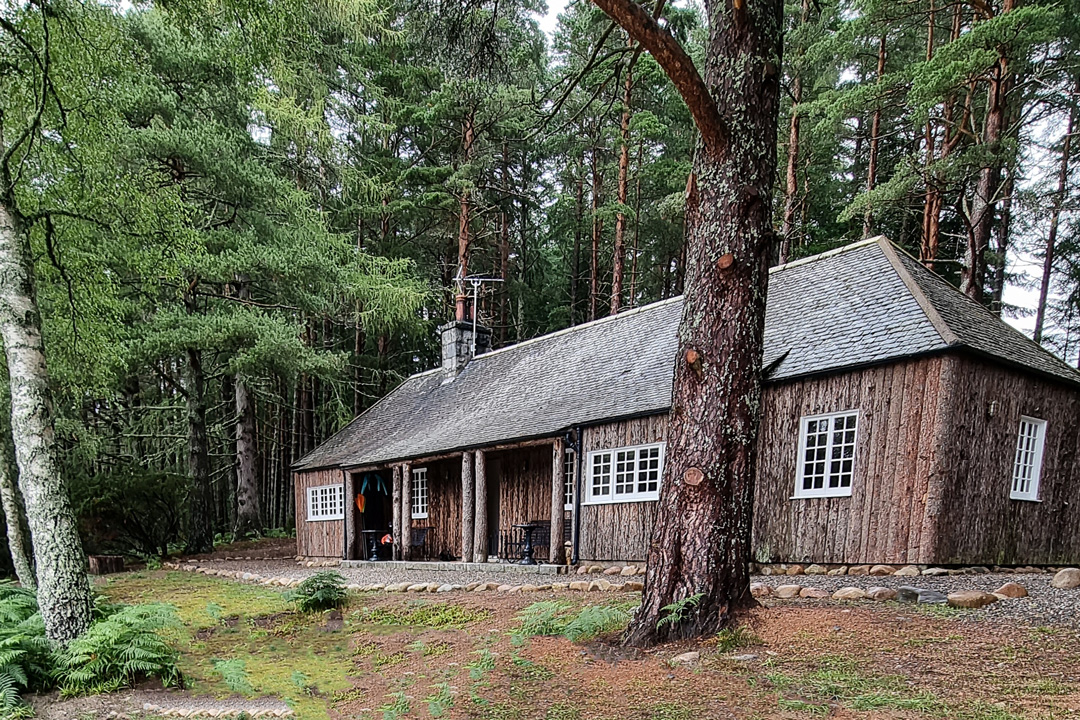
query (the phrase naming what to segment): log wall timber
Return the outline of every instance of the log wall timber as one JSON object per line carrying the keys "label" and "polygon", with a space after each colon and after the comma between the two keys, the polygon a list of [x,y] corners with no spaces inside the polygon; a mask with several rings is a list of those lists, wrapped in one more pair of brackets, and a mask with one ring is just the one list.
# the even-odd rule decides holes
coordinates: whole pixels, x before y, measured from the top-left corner
{"label": "log wall timber", "polygon": [[429,463],[417,460],[412,469],[426,468],[428,481],[428,519],[412,519],[413,527],[430,527],[424,547],[413,549],[413,559],[445,559],[460,558],[462,549],[462,463],[459,457]]}
{"label": "log wall timber", "polygon": [[475,480],[474,517],[474,525],[473,562],[487,562],[489,554],[488,541],[487,485],[486,454],[483,450],[476,450],[474,461]]}
{"label": "log wall timber", "polygon": [[398,560],[402,558],[402,471],[401,466],[394,466],[392,472],[392,535],[394,540],[393,549],[393,559]]}
{"label": "log wall timber", "polygon": [[[908,360],[847,373],[768,386],[764,394],[755,499],[753,539],[755,560],[765,562],[780,558],[786,561],[830,563],[933,563],[934,535],[927,532],[927,500],[940,454],[934,444],[943,403],[939,403],[944,355]],[[802,416],[859,409],[855,463],[851,497],[794,499],[800,420]]]}
{"label": "log wall timber", "polygon": [[358,519],[359,510],[355,502],[356,494],[356,476],[352,473],[344,472],[345,484],[344,492],[345,504],[345,540],[344,559],[359,559],[358,548],[359,528]]}
{"label": "log wall timber", "polygon": [[412,509],[412,476],[410,463],[402,463],[400,468],[402,480],[401,497],[401,526],[402,544],[401,551],[403,560],[410,560],[412,555],[410,544],[411,529],[413,524],[411,517]]}
{"label": "log wall timber", "polygon": [[551,444],[487,454],[487,472],[489,481],[496,480],[499,494],[499,531],[505,530],[516,524],[537,521],[547,522],[550,516],[551,498]]}
{"label": "log wall timber", "polygon": [[461,557],[464,562],[472,559],[474,555],[475,509],[475,502],[474,491],[475,487],[474,462],[474,453],[466,450],[461,457],[461,515],[462,519],[461,528]]}
{"label": "log wall timber", "polygon": [[557,438],[553,444],[552,451],[550,513],[549,562],[563,564],[564,560],[563,539],[564,504],[565,490],[564,492],[565,444],[562,438]]}
{"label": "log wall timber", "polygon": [[322,557],[341,558],[344,550],[344,520],[307,521],[307,488],[325,485],[344,484],[345,474],[339,469],[327,469],[293,473],[296,515],[297,554],[307,557]]}
{"label": "log wall timber", "polygon": [[[603,561],[613,560],[628,561],[645,561],[656,516],[656,501],[600,504],[586,504],[587,492],[583,492],[581,508],[580,539],[579,554],[581,559]],[[587,484],[588,470],[588,453],[596,450],[666,441],[667,415],[656,415],[585,428],[582,442],[585,461],[582,466],[583,477],[580,487],[584,490]]]}
{"label": "log wall timber", "polygon": [[[945,372],[962,391],[963,401],[953,404],[945,422],[945,455],[941,470],[941,512],[936,515],[937,562],[972,564],[1074,564],[1080,562],[1080,442],[1080,390],[965,356],[950,357]],[[1038,503],[1009,498],[1021,414],[1047,421]]]}

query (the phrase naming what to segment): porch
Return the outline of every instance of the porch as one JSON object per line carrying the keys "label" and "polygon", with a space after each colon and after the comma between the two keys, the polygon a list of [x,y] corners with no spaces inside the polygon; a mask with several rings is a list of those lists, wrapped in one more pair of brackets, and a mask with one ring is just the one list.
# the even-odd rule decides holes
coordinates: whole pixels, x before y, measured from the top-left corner
{"label": "porch", "polygon": [[527,536],[531,536],[531,553],[537,564],[565,565],[565,543],[570,540],[571,512],[566,502],[566,482],[572,482],[573,464],[561,438],[440,455],[382,467],[353,469],[345,473],[344,561],[368,562],[375,555],[379,561],[398,563],[452,564],[455,570],[472,563],[491,568],[519,563],[527,549]]}

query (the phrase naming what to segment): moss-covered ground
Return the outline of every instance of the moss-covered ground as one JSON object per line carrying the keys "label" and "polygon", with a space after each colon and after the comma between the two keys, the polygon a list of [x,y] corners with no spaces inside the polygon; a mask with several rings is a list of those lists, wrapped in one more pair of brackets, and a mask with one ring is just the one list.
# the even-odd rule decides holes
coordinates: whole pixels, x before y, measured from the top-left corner
{"label": "moss-covered ground", "polygon": [[[708,718],[958,718],[962,720],[1002,720],[1080,717],[1080,644],[1074,632],[1051,628],[1027,628],[973,620],[974,616],[932,617],[887,605],[853,609],[834,606],[787,605],[757,610],[744,626],[694,646],[669,647],[643,653],[621,649],[613,643],[612,624],[634,604],[635,596],[463,593],[442,595],[354,594],[340,611],[304,614],[295,612],[283,591],[188,573],[150,572],[112,576],[98,587],[110,599],[128,602],[162,601],[174,605],[185,627],[179,638],[181,662],[191,696],[272,697],[287,701],[301,719],[490,718],[512,720],[702,720]],[[574,617],[595,618],[599,625],[577,642],[534,633],[558,632]],[[701,654],[689,663],[673,660],[688,649]],[[600,606],[604,612],[580,613],[586,605]]]}

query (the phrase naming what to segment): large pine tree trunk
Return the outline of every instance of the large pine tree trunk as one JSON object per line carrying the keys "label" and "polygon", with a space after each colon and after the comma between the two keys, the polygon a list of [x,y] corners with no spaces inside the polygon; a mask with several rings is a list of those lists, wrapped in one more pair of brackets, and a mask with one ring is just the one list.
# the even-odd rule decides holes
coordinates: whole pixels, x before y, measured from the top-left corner
{"label": "large pine tree trunk", "polygon": [[[790,112],[787,154],[787,163],[785,177],[785,192],[781,234],[781,241],[778,262],[785,265],[791,258],[791,249],[795,238],[796,216],[798,205],[798,179],[797,175],[799,159],[801,127],[800,106],[802,99],[802,78],[799,70],[792,79],[791,88],[792,103]],[[809,0],[802,1],[800,22],[805,25],[809,18],[810,5]]]}
{"label": "large pine tree trunk", "polygon": [[589,311],[588,320],[596,320],[599,300],[599,252],[602,229],[602,220],[599,213],[602,182],[599,167],[599,150],[594,144],[591,155],[592,191],[592,231],[590,263],[590,284]]}
{"label": "large pine tree trunk", "polygon": [[582,237],[583,207],[584,199],[583,161],[579,167],[579,173],[576,181],[575,206],[575,219],[573,253],[571,263],[570,294],[570,325],[575,325],[577,321],[577,311],[580,274],[580,252]]}
{"label": "large pine tree trunk", "polygon": [[[632,77],[634,61],[637,55],[633,55],[628,62],[624,84],[623,109],[620,122],[620,135],[621,139],[617,183],[617,199],[620,206],[616,217],[610,309],[612,315],[618,314],[622,306],[624,276],[626,216],[625,209],[628,197],[631,107],[633,83]],[[633,48],[634,42],[628,37],[628,46]]]}
{"label": "large pine tree trunk", "polygon": [[211,484],[206,416],[205,376],[202,364],[201,351],[188,348],[186,374],[188,440],[188,472],[191,485],[188,531],[186,550],[188,554],[206,553],[213,551],[214,527],[213,489]]}
{"label": "large pine tree trunk", "polygon": [[241,376],[237,375],[234,382],[235,404],[237,416],[235,432],[236,464],[236,520],[234,530],[234,536],[239,539],[250,533],[258,533],[261,529],[261,509],[255,464],[256,452],[255,402],[247,385]]}
{"label": "large pine tree trunk", "polygon": [[[877,185],[878,164],[882,110],[882,101],[879,97],[872,118],[869,157],[867,175],[867,193],[872,192]],[[876,83],[880,88],[885,67],[886,55],[886,38],[883,34],[879,40],[876,79]],[[873,218],[872,203],[868,202],[864,215],[864,221],[862,233],[862,237],[868,237],[873,230]]]}
{"label": "large pine tree trunk", "polygon": [[[778,0],[749,3],[708,0],[709,37],[706,52],[704,84],[698,81],[686,53],[632,0],[593,0],[648,48],[679,88],[702,132],[687,193],[684,309],[680,325],[663,483],[649,553],[643,601],[627,631],[627,642],[646,644],[713,633],[733,621],[736,612],[755,603],[748,590],[755,457],[761,398],[761,369],[769,250],[774,239],[770,214],[776,154],[783,2]],[[683,612],[671,614],[663,608],[684,601]]]}
{"label": "large pine tree trunk", "polygon": [[0,204],[0,328],[6,357],[11,393],[11,428],[19,474],[19,485],[24,501],[37,569],[37,596],[47,636],[54,641],[68,643],[88,628],[91,618],[91,595],[86,573],[86,560],[64,480],[61,474],[54,429],[54,411],[33,277],[32,259],[28,236],[9,200]]}
{"label": "large pine tree trunk", "polygon": [[[1069,171],[1071,157],[1072,135],[1075,129],[1077,113],[1075,106],[1070,112],[1067,126],[1061,149],[1061,158],[1059,163],[1058,182],[1052,205],[1049,228],[1044,247],[1043,264],[1033,337],[1036,343],[1042,341],[1051,279],[1053,272],[1060,218],[1068,190]],[[1080,77],[1074,86],[1074,95],[1080,95]]]}

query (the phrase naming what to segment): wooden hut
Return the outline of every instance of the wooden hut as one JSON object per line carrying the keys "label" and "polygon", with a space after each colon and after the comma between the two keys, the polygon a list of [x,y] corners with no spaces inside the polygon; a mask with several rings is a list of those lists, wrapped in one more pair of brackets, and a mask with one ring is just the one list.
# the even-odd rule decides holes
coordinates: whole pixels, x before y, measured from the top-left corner
{"label": "wooden hut", "polygon": [[[1080,563],[1080,374],[879,237],[775,268],[771,271],[765,342],[765,384],[755,500],[754,553],[759,562],[994,564]],[[532,524],[539,557],[562,563],[568,545],[574,560],[641,561],[646,557],[660,487],[681,299],[676,298],[487,353],[487,331],[459,321],[443,327],[443,367],[412,377],[295,466],[298,554],[316,557],[366,558],[365,540],[383,531],[396,539],[395,557],[486,561],[521,553],[522,525]]]}

